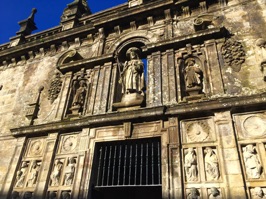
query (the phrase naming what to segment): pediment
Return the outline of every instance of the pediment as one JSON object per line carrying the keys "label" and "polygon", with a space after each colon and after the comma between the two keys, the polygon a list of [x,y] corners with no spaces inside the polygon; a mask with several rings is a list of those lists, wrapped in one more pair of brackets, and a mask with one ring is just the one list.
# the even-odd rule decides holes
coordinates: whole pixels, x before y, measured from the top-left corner
{"label": "pediment", "polygon": [[84,58],[74,49],[70,49],[72,50],[67,51],[60,56],[57,62],[57,68],[59,68],[60,69],[62,65],[63,65],[77,61],[81,60]]}

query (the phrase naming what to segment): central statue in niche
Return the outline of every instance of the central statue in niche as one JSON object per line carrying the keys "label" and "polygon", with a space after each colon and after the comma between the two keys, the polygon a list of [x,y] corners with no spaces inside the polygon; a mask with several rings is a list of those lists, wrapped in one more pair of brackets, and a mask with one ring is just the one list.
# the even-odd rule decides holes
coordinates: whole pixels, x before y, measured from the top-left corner
{"label": "central statue in niche", "polygon": [[127,50],[126,55],[126,57],[130,60],[125,62],[123,68],[119,82],[122,86],[122,93],[124,94],[137,93],[141,94],[143,92],[144,86],[144,78],[143,76],[144,64],[140,58],[139,57],[140,51],[137,47],[132,47]]}
{"label": "central statue in niche", "polygon": [[122,65],[118,60],[118,66],[120,74],[119,84],[120,83],[122,87],[122,97],[121,102],[115,103],[114,102],[114,107],[118,108],[118,111],[120,108],[120,110],[124,108],[133,108],[140,107],[144,100],[145,81],[144,80],[144,64],[140,58],[140,49],[136,47],[131,47],[126,51],[126,55],[127,61],[125,61]]}

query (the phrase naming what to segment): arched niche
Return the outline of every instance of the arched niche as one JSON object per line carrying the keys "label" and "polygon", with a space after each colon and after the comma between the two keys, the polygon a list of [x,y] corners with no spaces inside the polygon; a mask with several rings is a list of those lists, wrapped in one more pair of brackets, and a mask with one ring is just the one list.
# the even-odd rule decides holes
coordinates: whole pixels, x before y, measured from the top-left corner
{"label": "arched niche", "polygon": [[179,67],[181,76],[180,75],[181,84],[182,96],[186,96],[187,100],[192,99],[202,98],[204,94],[203,89],[204,91],[204,63],[198,56],[192,55],[188,55],[178,60]]}
{"label": "arched niche", "polygon": [[76,61],[83,59],[81,55],[74,49],[70,49],[72,50],[69,50],[62,54],[59,58],[56,65],[57,65],[57,67],[59,70],[61,66],[68,63]]}
{"label": "arched niche", "polygon": [[145,45],[149,42],[146,38],[140,37],[131,38],[126,40],[118,46],[115,51],[115,54],[117,66],[117,72],[116,87],[114,95],[114,101],[113,108],[119,110],[123,110],[139,108],[145,105],[145,90],[146,92],[145,77],[146,63],[144,63],[147,57],[146,53],[142,50]]}
{"label": "arched niche", "polygon": [[118,52],[119,53],[121,49],[125,48],[123,47],[131,43],[138,42],[140,42],[146,45],[150,43],[158,42],[160,40],[159,36],[155,34],[148,31],[143,30],[139,30],[137,31],[122,35],[115,41],[113,42],[107,52],[108,53]]}

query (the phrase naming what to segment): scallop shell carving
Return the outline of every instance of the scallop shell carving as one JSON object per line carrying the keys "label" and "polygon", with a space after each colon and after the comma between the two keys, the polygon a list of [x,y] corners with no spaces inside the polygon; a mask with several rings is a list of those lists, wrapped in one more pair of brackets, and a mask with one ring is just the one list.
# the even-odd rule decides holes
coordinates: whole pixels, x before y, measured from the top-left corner
{"label": "scallop shell carving", "polygon": [[187,137],[189,141],[193,142],[197,142],[206,141],[210,139],[210,128],[207,122],[208,121],[202,121],[198,122],[192,122],[187,124]]}

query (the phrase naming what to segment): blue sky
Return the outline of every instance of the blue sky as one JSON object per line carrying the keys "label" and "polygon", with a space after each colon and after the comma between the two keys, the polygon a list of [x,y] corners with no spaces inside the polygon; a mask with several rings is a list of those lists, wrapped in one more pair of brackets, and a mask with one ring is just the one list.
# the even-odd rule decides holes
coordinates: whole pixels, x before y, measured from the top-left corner
{"label": "blue sky", "polygon": [[[57,26],[60,22],[60,18],[66,5],[74,1],[75,0],[0,0],[0,44],[4,43],[9,42],[9,38],[15,36],[20,27],[19,28],[18,22],[25,19],[30,15],[32,8],[37,8],[37,12],[35,16],[35,22],[38,28],[34,33]],[[93,13],[127,2],[127,0],[87,0],[90,8]]]}

